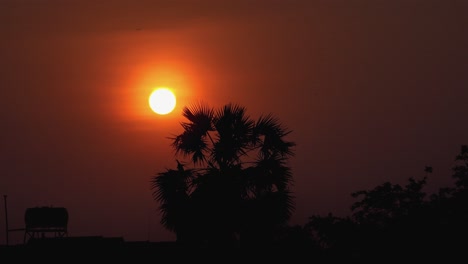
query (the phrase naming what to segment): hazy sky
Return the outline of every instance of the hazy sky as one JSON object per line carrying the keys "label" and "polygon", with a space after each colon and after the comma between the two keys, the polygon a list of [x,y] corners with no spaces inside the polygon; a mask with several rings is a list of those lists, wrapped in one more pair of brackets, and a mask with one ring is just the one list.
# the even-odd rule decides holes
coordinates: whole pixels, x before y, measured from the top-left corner
{"label": "hazy sky", "polygon": [[[40,206],[64,206],[70,211],[69,236],[99,235],[134,240],[173,240],[175,236],[162,228],[156,202],[151,198],[150,177],[167,168],[175,167],[174,153],[167,138],[180,131],[181,109],[192,102],[203,101],[214,107],[234,102],[244,106],[252,117],[271,112],[294,132],[288,138],[297,143],[296,156],[291,161],[297,206],[291,224],[304,224],[311,215],[332,212],[339,216],[349,214],[352,201],[350,192],[371,188],[386,181],[405,184],[408,177],[423,177],[426,164],[435,167],[429,179],[429,188],[451,186],[451,167],[461,144],[468,144],[468,1],[405,0],[203,1],[65,0],[0,0],[0,194],[8,196],[9,228],[23,228],[25,208]],[[147,101],[150,92],[157,86],[168,86],[175,91],[178,103],[174,113],[160,117],[150,111]],[[0,210],[0,243],[4,243],[5,231],[4,210]],[[12,242],[22,242],[23,233],[10,234]]]}

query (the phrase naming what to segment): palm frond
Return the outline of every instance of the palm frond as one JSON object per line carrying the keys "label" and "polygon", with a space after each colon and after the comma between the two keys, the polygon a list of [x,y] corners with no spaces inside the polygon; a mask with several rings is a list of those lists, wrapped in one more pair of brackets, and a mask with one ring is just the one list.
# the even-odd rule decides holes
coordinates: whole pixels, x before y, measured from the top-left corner
{"label": "palm frond", "polygon": [[217,161],[230,165],[232,165],[240,162],[240,157],[245,154],[251,141],[252,131],[255,122],[246,114],[246,110],[245,108],[235,104],[229,104],[216,111],[213,121],[214,126],[218,134],[217,135],[212,155],[212,158]]}
{"label": "palm frond", "polygon": [[277,152],[284,156],[293,156],[294,152],[292,148],[296,145],[294,142],[289,141],[285,141],[284,138],[292,132],[279,122],[277,118],[272,116],[273,115],[269,114],[260,117],[255,124],[254,133],[252,142],[257,145],[260,145],[260,154],[264,156],[268,156],[272,154]]}
{"label": "palm frond", "polygon": [[256,161],[257,174],[254,178],[259,181],[256,185],[260,187],[262,185],[268,188],[272,188],[273,187],[279,190],[286,190],[293,180],[291,169],[286,163],[286,159],[278,154],[272,155],[265,159],[261,159]]}
{"label": "palm frond", "polygon": [[151,188],[153,192],[153,196],[155,200],[164,203],[168,202],[172,199],[178,195],[188,195],[187,193],[189,189],[188,187],[193,177],[193,173],[191,169],[182,171],[168,169],[164,172],[159,173],[151,179]]}
{"label": "palm frond", "polygon": [[195,164],[201,164],[206,161],[205,152],[209,151],[209,143],[210,137],[209,132],[213,130],[212,120],[213,120],[214,111],[210,108],[202,104],[195,104],[188,107],[184,107],[183,112],[183,116],[188,119],[189,122],[182,122],[181,125],[184,129],[182,133],[171,138],[172,142],[171,146],[175,149],[176,155],[181,153],[185,156],[191,156],[192,162]]}
{"label": "palm frond", "polygon": [[206,160],[204,152],[208,150],[208,145],[206,137],[198,133],[194,133],[193,131],[186,131],[179,135],[172,138],[173,142],[171,145],[175,150],[175,155],[181,154],[185,157],[191,155],[191,158],[194,164],[202,163]]}
{"label": "palm frond", "polygon": [[178,170],[168,169],[166,171],[156,174],[151,180],[151,186],[153,198],[160,203],[159,209],[162,214],[161,222],[168,230],[175,231],[183,224],[181,219],[188,213],[187,209],[189,202],[190,185],[193,178],[193,171],[190,169],[187,170],[179,168]]}
{"label": "palm frond", "polygon": [[204,134],[208,133],[208,131],[212,131],[213,127],[212,122],[214,114],[214,110],[206,105],[201,103],[193,104],[189,106],[184,107],[182,115],[190,121],[189,123],[183,122],[182,125],[186,131],[189,128],[197,133]]}

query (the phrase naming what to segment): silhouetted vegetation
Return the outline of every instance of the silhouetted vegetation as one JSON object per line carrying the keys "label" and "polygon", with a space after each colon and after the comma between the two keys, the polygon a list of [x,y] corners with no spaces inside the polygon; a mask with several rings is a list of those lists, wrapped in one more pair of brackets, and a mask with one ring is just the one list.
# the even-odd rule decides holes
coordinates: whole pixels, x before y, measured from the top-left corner
{"label": "silhouetted vegetation", "polygon": [[[363,190],[352,193],[352,197],[359,199],[351,207],[352,213],[350,217],[340,218],[332,215],[322,216],[312,215],[306,225],[309,233],[317,243],[321,252],[327,252],[329,257],[339,257],[349,260],[388,260],[408,258],[421,259],[432,259],[436,257],[446,260],[463,257],[467,245],[466,238],[468,234],[468,146],[462,145],[460,153],[455,157],[458,164],[454,167],[452,176],[455,181],[455,186],[448,188],[440,188],[438,192],[428,196],[423,190],[427,182],[427,176],[419,180],[410,178],[405,186],[386,182],[370,190]],[[432,167],[426,167],[425,172],[428,174],[432,173]]]}
{"label": "silhouetted vegetation", "polygon": [[171,138],[176,155],[190,158],[191,168],[186,168],[187,164],[177,161],[177,169],[169,169],[156,175],[152,180],[153,196],[161,204],[162,224],[168,229],[176,233],[178,243],[195,243],[199,245],[223,246],[230,245],[271,245],[279,240],[294,209],[293,198],[289,189],[292,177],[287,161],[293,154],[294,143],[284,139],[290,132],[273,115],[264,115],[255,120],[248,116],[244,107],[232,104],[216,109],[202,104],[183,108],[183,116],[189,121],[181,123],[184,132]]}
{"label": "silhouetted vegetation", "polygon": [[175,152],[191,159],[191,168],[176,159],[177,168],[160,172],[152,178],[153,196],[160,204],[163,226],[177,234],[177,240],[173,243],[126,243],[121,239],[104,239],[100,237],[78,238],[37,238],[23,247],[11,247],[9,252],[20,255],[56,249],[75,254],[82,250],[116,256],[145,256],[154,255],[169,257],[205,259],[213,254],[211,247],[217,247],[217,253],[224,252],[225,256],[242,257],[245,252],[250,260],[291,260],[342,261],[352,263],[442,260],[447,263],[465,257],[468,229],[468,146],[462,145],[460,151],[456,156],[452,176],[455,186],[439,188],[435,193],[427,194],[424,190],[432,172],[432,167],[424,168],[425,176],[420,179],[411,178],[403,185],[385,182],[371,189],[354,191],[351,196],[357,200],[350,206],[350,216],[338,217],[329,212],[326,216],[312,215],[304,225],[289,225],[288,221],[294,209],[293,197],[289,189],[292,177],[287,161],[293,154],[294,143],[284,139],[290,132],[270,115],[263,116],[254,121],[247,116],[243,107],[229,104],[217,110],[200,105],[193,108],[184,108],[183,115],[190,121],[181,123],[184,129],[182,133],[171,138]]}
{"label": "silhouetted vegetation", "polygon": [[350,194],[356,201],[350,206],[350,216],[338,217],[330,213],[324,216],[312,215],[304,225],[289,226],[288,221],[294,208],[292,195],[288,187],[293,180],[286,160],[293,155],[292,147],[296,145],[283,138],[291,132],[279,124],[278,120],[269,115],[261,117],[255,121],[249,118],[242,107],[229,104],[216,111],[203,105],[184,109],[183,116],[189,120],[181,124],[184,129],[182,133],[171,138],[176,153],[191,159],[191,169],[177,160],[177,169],[168,169],[152,178],[153,197],[161,204],[160,209],[163,214],[162,223],[166,228],[176,233],[178,243],[184,245],[227,246],[225,245],[268,247],[299,250],[310,258],[352,261],[395,260],[402,258],[425,259],[436,257],[448,258],[460,256],[467,244],[464,240],[468,234],[468,147],[463,145],[456,159],[457,164],[453,168],[454,187],[441,187],[436,193],[427,194],[424,190],[433,167],[424,168],[425,176],[419,179],[410,177],[405,185],[385,182],[369,190],[359,190]]}

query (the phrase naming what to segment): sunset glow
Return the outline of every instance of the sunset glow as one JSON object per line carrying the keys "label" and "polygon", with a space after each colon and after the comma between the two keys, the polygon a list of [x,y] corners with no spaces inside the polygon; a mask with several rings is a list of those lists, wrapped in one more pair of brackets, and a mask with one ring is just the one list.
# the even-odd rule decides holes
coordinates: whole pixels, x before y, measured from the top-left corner
{"label": "sunset glow", "polygon": [[[74,246],[75,236],[106,238],[139,242],[130,246],[132,252],[141,253],[140,246],[155,251],[150,257],[167,250],[158,248],[178,240],[177,227],[184,241],[198,243],[205,249],[211,240],[220,238],[212,247],[271,245],[280,250],[295,247],[296,238],[312,247],[310,257],[335,255],[346,262],[366,262],[347,257],[374,254],[368,260],[393,254],[393,246],[422,255],[432,251],[443,256],[463,251],[457,241],[468,234],[468,229],[448,221],[448,216],[456,221],[455,206],[442,209],[449,197],[468,197],[468,182],[460,194],[443,190],[442,204],[429,204],[439,192],[439,186],[448,188],[461,179],[453,178],[451,168],[468,165],[468,122],[464,122],[468,97],[468,33],[468,1],[413,1],[337,0],[175,1],[81,0],[77,1],[37,0],[0,0],[0,54],[0,137],[0,194],[4,199],[0,214],[0,252],[7,248],[23,253],[15,244],[27,244],[25,213],[27,208],[55,205],[70,211],[68,230]],[[404,226],[396,226],[375,232],[360,225],[357,229],[336,217],[371,215],[382,196],[397,201],[398,208],[385,208],[385,223],[400,223],[393,215],[405,215]],[[160,209],[164,201],[155,199],[151,179],[164,172],[174,172],[167,185],[176,184],[177,203],[166,208],[189,208],[173,218]],[[269,202],[288,195],[266,193],[286,189],[296,198],[276,207]],[[178,183],[201,175],[206,176],[209,196],[194,184],[205,184],[204,177],[185,187]],[[317,241],[315,225],[330,229],[332,241]],[[453,251],[441,253],[431,237],[440,242],[454,242]],[[289,142],[295,142],[294,156],[287,160],[279,159]],[[374,193],[370,209],[352,206]],[[459,220],[468,218],[468,198],[461,203]],[[350,194],[378,186],[383,182],[393,183],[355,197]],[[374,239],[374,233],[389,235],[396,240]],[[287,135],[278,132],[277,118],[288,130]],[[460,154],[467,162],[455,159],[461,144],[467,145]],[[422,235],[423,241],[402,236],[409,233]],[[290,204],[296,209],[285,215],[281,213]],[[449,230],[435,228],[440,219]],[[249,199],[255,192],[263,195],[260,200]],[[126,246],[119,242],[113,256]],[[418,217],[406,217],[414,207]],[[266,148],[252,148],[261,140]],[[425,194],[418,192],[427,179]],[[279,181],[293,179],[291,187]],[[326,247],[325,255],[315,247]],[[236,164],[237,159],[246,160],[246,164]],[[366,230],[366,236],[358,236],[360,230]],[[57,253],[63,253],[61,239]],[[87,238],[79,241],[96,245]],[[449,249],[452,244],[441,244],[442,248]],[[408,199],[408,208],[399,206]],[[171,249],[167,253],[187,253]],[[342,252],[328,246],[336,244]],[[104,253],[112,253],[99,244]],[[438,215],[447,208],[448,215]],[[353,229],[344,231],[342,224]],[[365,244],[371,248],[357,248]],[[250,188],[238,189],[243,184]]]}

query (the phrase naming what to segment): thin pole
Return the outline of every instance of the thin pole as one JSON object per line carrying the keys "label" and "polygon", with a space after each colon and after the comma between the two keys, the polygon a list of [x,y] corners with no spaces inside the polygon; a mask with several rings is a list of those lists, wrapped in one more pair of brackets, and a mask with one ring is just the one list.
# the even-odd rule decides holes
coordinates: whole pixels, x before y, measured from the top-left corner
{"label": "thin pole", "polygon": [[148,213],[148,218],[147,233],[147,238],[148,242],[150,242],[151,226],[151,209]]}
{"label": "thin pole", "polygon": [[6,244],[8,247],[9,243],[9,234],[8,219],[7,202],[7,195],[4,195],[4,200],[5,216],[5,225],[6,231],[5,229],[6,235]]}

